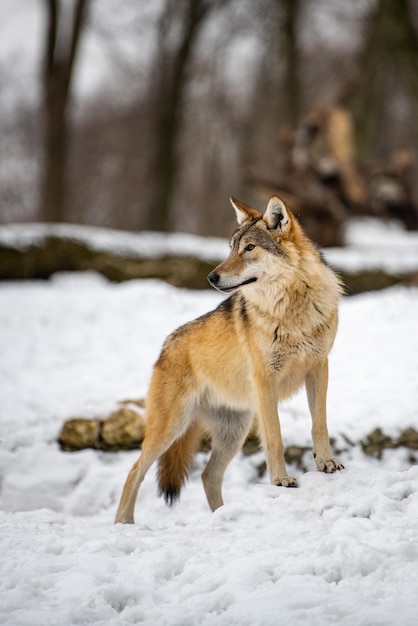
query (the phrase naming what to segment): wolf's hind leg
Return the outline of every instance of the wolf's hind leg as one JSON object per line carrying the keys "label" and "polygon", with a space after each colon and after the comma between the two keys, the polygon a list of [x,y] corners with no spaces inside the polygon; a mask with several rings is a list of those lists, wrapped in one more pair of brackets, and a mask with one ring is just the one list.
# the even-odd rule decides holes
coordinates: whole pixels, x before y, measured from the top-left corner
{"label": "wolf's hind leg", "polygon": [[141,484],[148,470],[152,464],[164,450],[147,447],[145,439],[144,442],[142,452],[140,456],[131,469],[125,482],[117,513],[116,512],[115,523],[134,523],[134,509],[138,491]]}
{"label": "wolf's hind leg", "polygon": [[202,478],[203,484],[210,509],[213,511],[223,505],[222,490],[223,479],[226,468],[241,448],[244,442],[250,426],[252,417],[249,413],[223,410],[217,419],[215,429],[212,433],[212,452],[208,463],[202,474]]}
{"label": "wolf's hind leg", "polygon": [[153,463],[164,454],[177,439],[182,436],[187,427],[188,421],[188,415],[184,413],[182,406],[173,407],[171,413],[162,407],[158,412],[156,406],[149,402],[147,406],[146,429],[141,455],[132,467],[125,482],[116,517],[114,523],[134,523],[134,508],[139,488],[147,472]]}
{"label": "wolf's hind leg", "polygon": [[212,512],[224,504],[222,496],[222,486],[224,473],[228,465],[238,451],[240,447],[239,445],[235,448],[231,448],[227,449],[223,448],[217,448],[213,449],[208,463],[202,475],[202,480],[208,503]]}
{"label": "wolf's hind leg", "polygon": [[[157,419],[150,417],[156,413],[151,410],[147,419],[146,430],[141,455],[131,468],[125,483],[114,523],[134,523],[134,508],[139,488],[150,466],[158,459],[162,457],[178,439],[182,437],[187,428],[188,423],[188,414],[183,412],[182,407],[174,407],[170,417],[162,410]],[[180,477],[180,486],[184,478]],[[187,457],[185,463],[189,463]]]}

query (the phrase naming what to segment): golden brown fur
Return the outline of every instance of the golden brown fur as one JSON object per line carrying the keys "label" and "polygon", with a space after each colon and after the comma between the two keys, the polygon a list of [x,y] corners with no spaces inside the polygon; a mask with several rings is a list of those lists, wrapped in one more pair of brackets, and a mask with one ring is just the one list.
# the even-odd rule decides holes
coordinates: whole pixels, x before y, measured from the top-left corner
{"label": "golden brown fur", "polygon": [[125,484],[115,522],[133,523],[134,506],[139,487],[151,464],[159,459],[159,489],[170,503],[176,499],[185,480],[202,431],[208,431],[212,438],[212,454],[202,477],[209,505],[212,511],[223,504],[221,489],[225,469],[244,441],[253,420],[257,416],[271,482],[286,487],[296,486],[296,480],[287,474],[277,408],[278,401],[288,397],[305,383],[313,422],[312,433],[315,461],[319,471],[333,472],[343,467],[331,453],[326,422],[326,397],[328,378],[328,355],[333,343],[337,327],[338,305],[341,287],[337,277],[324,263],[317,249],[304,234],[297,221],[280,200],[272,196],[263,215],[232,199],[240,227],[231,239],[231,255],[207,277],[214,287],[232,295],[211,312],[185,325],[168,337],[154,368],[146,404],[146,432],[141,456],[131,469]]}
{"label": "golden brown fur", "polygon": [[202,435],[202,430],[199,423],[196,420],[181,437],[175,441],[169,449],[165,453],[161,455],[158,461],[158,482],[160,490],[160,494],[164,496],[167,504],[172,504],[179,496],[181,488],[186,480],[191,467],[194,456],[199,446]]}

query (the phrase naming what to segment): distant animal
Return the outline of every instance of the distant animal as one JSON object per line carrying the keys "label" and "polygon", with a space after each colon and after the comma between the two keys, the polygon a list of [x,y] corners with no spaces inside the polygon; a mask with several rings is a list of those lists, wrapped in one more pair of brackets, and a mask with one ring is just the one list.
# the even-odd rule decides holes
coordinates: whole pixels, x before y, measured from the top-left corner
{"label": "distant animal", "polygon": [[297,220],[277,196],[269,199],[264,215],[231,197],[239,226],[230,239],[230,255],[208,275],[212,287],[231,295],[214,310],[179,328],[167,338],[154,368],[146,401],[146,430],[141,454],[128,474],[114,522],[133,523],[135,502],[140,485],[153,462],[158,460],[158,488],[168,504],[172,504],[178,497],[190,470],[193,458],[204,432],[211,435],[212,452],[201,477],[209,506],[212,511],[223,505],[222,492],[223,477],[227,466],[240,449],[256,416],[271,483],[285,487],[296,487],[298,481],[287,472],[277,406],[279,402],[294,393],[305,383],[312,420],[313,451],[317,469],[330,474],[344,467],[331,453],[326,420],[326,400],[328,380],[328,354],[333,344],[337,328],[338,304],[342,289],[339,279],[323,260],[319,251],[304,233]]}

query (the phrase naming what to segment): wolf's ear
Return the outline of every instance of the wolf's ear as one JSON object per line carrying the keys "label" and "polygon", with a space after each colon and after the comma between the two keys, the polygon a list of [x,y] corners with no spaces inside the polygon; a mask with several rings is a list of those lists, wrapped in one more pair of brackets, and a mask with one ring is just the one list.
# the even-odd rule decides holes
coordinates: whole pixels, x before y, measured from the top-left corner
{"label": "wolf's ear", "polygon": [[230,201],[235,211],[238,223],[240,225],[248,219],[256,218],[260,218],[260,213],[257,211],[249,207],[232,197],[231,196]]}
{"label": "wolf's ear", "polygon": [[276,196],[272,196],[269,200],[263,218],[270,230],[279,230],[283,235],[288,233],[291,227],[291,219],[290,214],[283,201],[282,201]]}

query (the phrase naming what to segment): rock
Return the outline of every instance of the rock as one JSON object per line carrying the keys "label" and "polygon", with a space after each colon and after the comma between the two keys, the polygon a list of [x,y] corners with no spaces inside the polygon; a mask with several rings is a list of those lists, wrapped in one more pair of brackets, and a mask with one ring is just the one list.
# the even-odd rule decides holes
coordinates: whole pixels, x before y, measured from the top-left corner
{"label": "rock", "polygon": [[305,452],[310,449],[306,447],[303,447],[295,445],[290,445],[285,450],[285,457],[286,463],[296,465],[299,469],[305,470],[303,459]]}
{"label": "rock", "polygon": [[246,456],[258,453],[262,449],[261,442],[259,436],[259,434],[257,418],[254,418],[252,425],[245,441],[242,448],[242,453]]}
{"label": "rock", "polygon": [[376,429],[366,437],[368,438],[360,442],[365,453],[369,455],[374,456],[380,459],[384,449],[393,449],[402,446],[412,450],[418,450],[418,431],[412,427],[409,427],[402,432],[396,441],[389,436],[384,434],[380,428]]}
{"label": "rock", "polygon": [[83,418],[74,418],[65,422],[60,432],[58,441],[62,449],[66,451],[75,451],[87,448],[94,448],[98,447],[100,435],[100,420],[96,419],[91,420]]}
{"label": "rock", "polygon": [[133,405],[138,407],[142,409],[145,409],[145,399],[143,398],[136,398],[134,399],[127,399],[120,401],[121,406],[122,405]]}
{"label": "rock", "polygon": [[142,415],[137,411],[126,407],[117,410],[105,419],[72,418],[64,423],[58,438],[61,448],[66,451],[77,451],[86,448],[92,448],[113,451],[125,449],[134,449],[140,447],[144,437],[145,424]]}
{"label": "rock", "polygon": [[[140,447],[144,438],[145,430],[145,420],[137,407],[144,407],[144,399],[128,400],[121,402],[123,406],[104,419],[88,419],[79,417],[70,419],[64,423],[58,438],[59,444],[64,451],[77,451],[86,448],[91,448],[109,451],[136,449]],[[408,427],[396,439],[385,434],[379,427],[366,436],[360,443],[364,454],[381,459],[384,450],[397,448],[402,446],[412,450],[418,450],[418,431],[412,427]],[[291,445],[285,448],[285,459],[287,464],[295,466],[302,471],[308,471],[311,467],[306,465],[305,452],[312,451],[310,447]],[[258,453],[262,448],[258,434],[257,424],[255,420],[242,447],[242,453],[246,456]],[[211,440],[210,435],[203,433],[199,448],[200,452],[209,452],[211,448]],[[257,474],[261,477],[266,473],[266,465],[263,461],[257,468]],[[343,436],[350,448],[358,444]],[[416,463],[416,458],[411,455],[411,463]],[[331,446],[335,449],[335,442],[331,439]],[[340,453],[347,450],[343,449],[335,453]],[[131,405],[136,408],[131,408],[125,405]]]}
{"label": "rock", "polygon": [[133,449],[140,447],[144,437],[145,425],[143,417],[136,410],[124,407],[114,412],[102,422],[100,447],[105,450]]}
{"label": "rock", "polygon": [[408,449],[418,450],[418,431],[411,426],[403,431],[399,437],[398,441],[398,445],[407,447]]}
{"label": "rock", "polygon": [[392,449],[397,447],[397,444],[389,436],[384,434],[380,428],[377,428],[368,435],[367,439],[360,442],[363,449],[364,453],[368,455],[378,457],[376,458],[381,459],[383,450],[386,449]]}
{"label": "rock", "polygon": [[257,434],[250,432],[242,447],[242,451],[245,456],[249,456],[255,454],[261,450],[262,448],[260,440]]}

